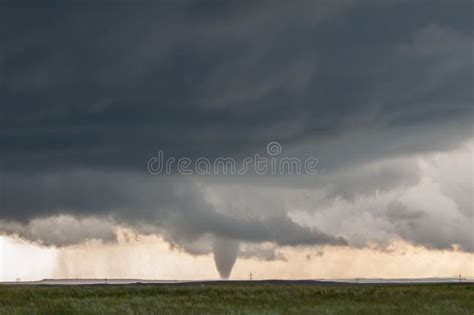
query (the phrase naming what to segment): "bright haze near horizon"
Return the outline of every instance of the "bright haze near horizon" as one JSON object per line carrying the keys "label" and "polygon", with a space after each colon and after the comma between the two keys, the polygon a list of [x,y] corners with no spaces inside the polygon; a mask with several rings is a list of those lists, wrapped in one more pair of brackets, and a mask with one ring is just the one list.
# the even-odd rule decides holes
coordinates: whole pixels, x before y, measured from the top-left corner
{"label": "bright haze near horizon", "polygon": [[[11,1],[0,2],[0,281],[35,280],[46,278],[243,279],[283,278],[288,279],[378,277],[390,278],[474,276],[473,135],[473,1],[464,0],[410,1],[406,0],[208,1],[189,0],[175,1]],[[317,158],[317,173],[285,174],[279,172],[232,174],[183,175],[178,172],[152,174],[148,161],[162,151],[164,158],[186,159],[194,163],[204,156],[214,168],[216,159],[229,158],[241,163],[246,157],[287,158],[298,161]],[[277,152],[267,150],[270,143],[278,145]]]}

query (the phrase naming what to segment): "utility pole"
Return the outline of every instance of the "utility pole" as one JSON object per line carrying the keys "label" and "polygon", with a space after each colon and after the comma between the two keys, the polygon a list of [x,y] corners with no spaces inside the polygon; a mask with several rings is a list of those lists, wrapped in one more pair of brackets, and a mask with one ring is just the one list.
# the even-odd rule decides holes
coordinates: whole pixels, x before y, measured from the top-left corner
{"label": "utility pole", "polygon": [[249,275],[249,280],[252,281],[253,280],[253,276],[251,271]]}

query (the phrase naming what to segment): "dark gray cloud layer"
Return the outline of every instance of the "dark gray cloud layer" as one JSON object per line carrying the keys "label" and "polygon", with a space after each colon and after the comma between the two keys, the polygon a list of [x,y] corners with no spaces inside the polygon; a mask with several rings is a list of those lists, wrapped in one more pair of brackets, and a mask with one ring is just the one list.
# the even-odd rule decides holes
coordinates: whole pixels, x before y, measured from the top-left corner
{"label": "dark gray cloud layer", "polygon": [[[83,4],[66,4],[53,7],[2,3],[0,45],[1,146],[2,158],[8,167],[21,170],[80,166],[90,168],[141,168],[145,159],[159,148],[177,155],[237,155],[253,152],[269,140],[277,139],[287,146],[309,139],[322,141],[359,130],[410,130],[403,137],[412,139],[400,145],[397,154],[411,152],[417,148],[436,149],[461,140],[471,131],[464,128],[472,119],[472,42],[471,5],[470,1],[393,1],[382,4],[375,1],[340,1],[252,2],[184,1],[162,3],[100,1]],[[416,136],[453,122],[442,141],[418,142]],[[389,150],[391,143],[380,141],[378,151]],[[330,156],[336,150],[330,146],[323,149]],[[374,158],[365,154],[360,159]]]}
{"label": "dark gray cloud layer", "polygon": [[[280,245],[348,244],[361,245],[350,233],[331,223],[321,229],[298,223],[290,216],[287,197],[302,199],[295,203],[305,209],[304,196],[292,193],[299,190],[319,196],[311,208],[317,212],[338,202],[412,185],[420,180],[417,166],[396,158],[422,153],[454,149],[472,137],[473,34],[471,1],[381,1],[363,0],[253,1],[98,1],[59,3],[1,2],[0,7],[0,143],[2,179],[1,230],[48,244],[68,245],[89,238],[113,239],[113,224],[129,225],[144,233],[159,233],[193,253],[190,242],[210,234],[226,240],[254,243],[271,242]],[[145,163],[158,149],[176,157],[246,156],[262,151],[268,141],[280,140],[286,153],[298,156],[318,156],[323,173],[317,180],[242,177],[236,186],[252,185],[261,196],[242,194],[247,201],[231,201],[233,193],[221,193],[217,187],[232,187],[228,179],[206,179],[205,183],[187,178],[147,176]],[[472,252],[472,242],[453,228],[438,238],[422,230],[421,215],[388,197],[376,219],[382,220],[387,232],[426,246],[448,249],[456,242]],[[462,190],[443,188],[461,207],[464,216],[472,217],[472,199]],[[70,232],[47,233],[54,224],[75,225]],[[234,263],[233,259],[218,261],[219,269],[225,277]],[[279,196],[266,196],[268,187],[287,189]],[[103,230],[91,217],[106,220]],[[63,214],[86,219],[77,222]],[[52,221],[33,221],[59,215]],[[378,230],[374,238],[387,236]],[[215,241],[215,248],[226,247]]]}
{"label": "dark gray cloud layer", "polygon": [[[155,178],[151,176],[138,176],[131,174],[117,174],[90,172],[81,172],[50,174],[44,176],[26,175],[20,181],[17,176],[8,181],[8,199],[4,201],[5,210],[0,214],[4,219],[26,222],[33,217],[44,217],[65,214],[84,216],[114,217],[120,223],[129,225],[146,233],[163,233],[173,240],[184,243],[207,234],[252,242],[274,242],[281,245],[347,244],[343,238],[333,237],[309,228],[300,226],[292,221],[281,206],[273,208],[270,212],[258,209],[248,214],[229,212],[229,209],[220,209],[206,200],[206,192],[192,179],[181,177]],[[57,242],[66,245],[70,243],[59,238]],[[88,237],[86,230],[84,238]],[[149,227],[150,223],[156,227]]]}

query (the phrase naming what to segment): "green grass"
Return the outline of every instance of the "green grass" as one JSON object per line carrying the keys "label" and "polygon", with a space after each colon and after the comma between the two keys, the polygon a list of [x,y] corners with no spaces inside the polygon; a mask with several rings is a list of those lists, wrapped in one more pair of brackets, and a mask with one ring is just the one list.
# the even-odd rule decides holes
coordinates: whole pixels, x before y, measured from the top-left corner
{"label": "green grass", "polygon": [[80,286],[0,286],[0,314],[153,314],[174,313],[191,314],[214,313],[239,314],[243,313],[260,314],[316,313],[323,314],[474,314],[474,285],[441,284],[435,285],[369,285],[325,286],[280,285],[249,284],[186,285],[178,286],[168,285]]}

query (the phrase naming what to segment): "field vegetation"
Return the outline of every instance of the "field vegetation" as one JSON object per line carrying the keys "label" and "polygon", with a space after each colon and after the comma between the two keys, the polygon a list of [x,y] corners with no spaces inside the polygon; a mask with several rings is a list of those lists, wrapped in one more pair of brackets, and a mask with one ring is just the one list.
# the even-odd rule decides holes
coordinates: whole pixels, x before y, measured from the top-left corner
{"label": "field vegetation", "polygon": [[169,313],[192,314],[286,314],[290,313],[299,314],[306,313],[329,314],[474,314],[474,285],[465,284],[403,285],[286,285],[248,283],[222,284],[168,285],[100,285],[78,286],[4,285],[0,286],[0,314],[158,314]]}

